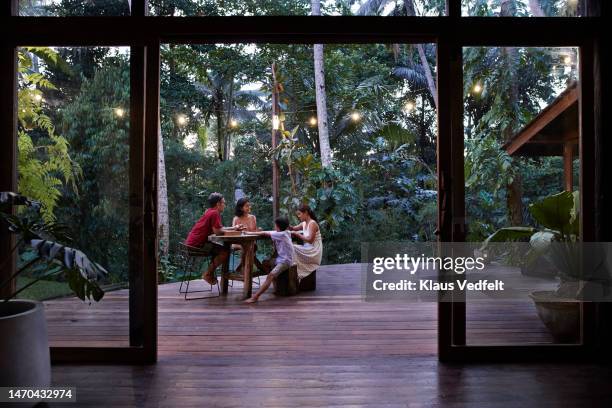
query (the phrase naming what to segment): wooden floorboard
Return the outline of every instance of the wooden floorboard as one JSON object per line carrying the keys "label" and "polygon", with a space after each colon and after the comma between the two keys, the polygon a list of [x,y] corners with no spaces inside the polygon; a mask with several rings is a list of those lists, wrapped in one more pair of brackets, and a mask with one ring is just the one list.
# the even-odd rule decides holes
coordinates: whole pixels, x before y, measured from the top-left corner
{"label": "wooden floorboard", "polygon": [[[289,298],[276,298],[271,293],[264,295],[261,303],[255,306],[243,305],[239,300],[241,283],[237,281],[227,297],[202,300],[185,301],[178,293],[178,284],[159,285],[159,335],[160,353],[186,352],[232,354],[247,348],[256,347],[255,353],[273,356],[284,351],[299,350],[335,355],[356,353],[430,355],[436,351],[436,303],[388,303],[364,302],[361,295],[361,266],[357,264],[323,266],[318,273],[318,287],[316,292],[303,293]],[[128,290],[108,292],[101,303],[84,304],[75,298],[55,299],[45,303],[50,341],[52,346],[128,346]],[[500,300],[469,303],[467,309],[467,344],[550,343],[552,339],[538,318],[531,300],[519,301]],[[194,281],[195,287],[206,288],[202,281]],[[387,350],[379,345],[393,346],[393,350]],[[319,350],[325,344],[327,351]]]}
{"label": "wooden floorboard", "polygon": [[[327,407],[342,406],[401,407],[529,407],[612,406],[612,392],[608,386],[612,370],[602,367],[583,365],[442,365],[437,360],[436,303],[378,303],[361,301],[360,265],[323,266],[318,273],[318,291],[287,298],[275,298],[271,293],[264,296],[258,305],[241,304],[239,282],[227,297],[204,300],[184,301],[177,293],[177,284],[161,285],[159,289],[159,363],[151,366],[114,366],[62,365],[53,367],[53,384],[77,386],[78,406],[209,407]],[[51,341],[55,345],[127,345],[127,291],[109,292],[101,303],[87,306],[72,299],[57,299],[46,303]],[[551,342],[550,337],[540,322],[530,301],[497,301],[493,304],[477,303],[468,305],[468,341],[491,344],[511,342],[526,343]]]}

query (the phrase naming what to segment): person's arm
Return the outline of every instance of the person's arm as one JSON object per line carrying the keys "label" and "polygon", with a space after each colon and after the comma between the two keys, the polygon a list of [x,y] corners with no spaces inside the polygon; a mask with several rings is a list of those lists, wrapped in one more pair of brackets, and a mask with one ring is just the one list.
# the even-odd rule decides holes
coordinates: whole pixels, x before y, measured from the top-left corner
{"label": "person's arm", "polygon": [[223,231],[225,230],[222,225],[221,220],[220,214],[217,212],[217,214],[211,219],[212,227],[213,232],[217,235],[223,235]]}
{"label": "person's arm", "polygon": [[248,235],[257,235],[271,237],[271,232],[273,231],[253,231],[248,233],[250,234]]}
{"label": "person's arm", "polygon": [[292,232],[292,236],[294,236],[304,241],[304,242],[312,244],[314,241],[316,237],[316,232],[317,232],[319,228],[317,223],[313,221],[309,225],[306,234]]}
{"label": "person's arm", "polygon": [[288,229],[291,231],[298,231],[303,229],[303,222],[302,222],[295,226],[290,226]]}

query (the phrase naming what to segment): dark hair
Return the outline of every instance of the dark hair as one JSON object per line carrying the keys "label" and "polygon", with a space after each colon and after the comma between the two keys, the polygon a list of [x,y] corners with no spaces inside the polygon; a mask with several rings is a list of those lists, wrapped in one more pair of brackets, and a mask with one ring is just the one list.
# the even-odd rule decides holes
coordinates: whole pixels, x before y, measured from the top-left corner
{"label": "dark hair", "polygon": [[209,208],[214,208],[222,199],[223,201],[223,195],[217,192],[214,192],[209,195],[208,200]]}
{"label": "dark hair", "polygon": [[310,207],[306,204],[302,204],[298,209],[299,212],[306,213],[310,216],[310,218],[316,222],[318,222],[318,220],[316,216]]}
{"label": "dark hair", "polygon": [[289,226],[289,222],[287,218],[282,216],[277,218],[276,218],[274,222],[280,231],[285,231]]}
{"label": "dark hair", "polygon": [[244,215],[244,211],[243,209],[244,205],[248,203],[249,201],[249,199],[245,197],[241,197],[236,203],[235,210],[235,214],[237,217],[241,217]]}

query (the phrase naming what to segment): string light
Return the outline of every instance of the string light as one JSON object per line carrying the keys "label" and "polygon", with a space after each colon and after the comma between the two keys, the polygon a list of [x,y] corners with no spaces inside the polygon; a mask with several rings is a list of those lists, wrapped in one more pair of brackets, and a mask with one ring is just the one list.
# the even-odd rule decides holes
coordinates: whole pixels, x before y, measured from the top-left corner
{"label": "string light", "polygon": [[41,102],[43,98],[42,99],[42,95],[38,94],[37,94],[35,95],[34,96],[34,100],[38,102]]}
{"label": "string light", "polygon": [[124,109],[120,108],[115,108],[114,111],[116,116],[120,118],[124,117],[125,113]]}
{"label": "string light", "polygon": [[359,121],[361,118],[361,116],[359,112],[353,112],[351,115],[351,119],[355,122]]}
{"label": "string light", "polygon": [[482,92],[482,85],[481,87],[480,83],[476,83],[473,88],[473,92],[476,94],[478,94]]}
{"label": "string light", "polygon": [[404,110],[406,113],[410,113],[411,112],[415,109],[415,105],[413,101],[408,101],[404,106]]}
{"label": "string light", "polygon": [[564,64],[569,66],[570,64],[571,66],[572,61],[571,57],[568,55],[566,55],[563,59]]}
{"label": "string light", "polygon": [[187,122],[187,117],[184,115],[178,115],[177,120],[178,125],[182,126],[186,124]]}
{"label": "string light", "polygon": [[317,125],[317,118],[315,117],[311,117],[309,121],[309,123],[312,127],[313,126]]}
{"label": "string light", "polygon": [[235,128],[238,126],[238,122],[234,119],[231,119],[230,123],[230,127]]}

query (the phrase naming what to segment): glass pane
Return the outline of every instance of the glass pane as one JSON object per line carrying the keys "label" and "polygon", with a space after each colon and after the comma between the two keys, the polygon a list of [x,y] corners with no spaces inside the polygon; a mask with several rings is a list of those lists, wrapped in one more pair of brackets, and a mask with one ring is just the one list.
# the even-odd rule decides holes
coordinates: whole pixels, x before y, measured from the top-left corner
{"label": "glass pane", "polygon": [[56,16],[60,17],[69,16],[124,16],[130,14],[130,0],[93,0],[89,1],[77,0],[19,0],[19,15],[24,16]]}
{"label": "glass pane", "polygon": [[[546,222],[545,213],[535,210],[540,203],[561,200],[559,194],[569,199],[568,212],[579,206],[570,193],[578,190],[578,50],[574,48],[464,48],[464,101],[466,202],[468,241],[481,242],[490,237],[492,241],[521,242],[528,250],[520,250],[511,245],[490,258],[485,278],[508,280],[516,294],[507,291],[503,299],[480,299],[467,295],[467,340],[469,344],[486,344],[573,341],[571,337],[558,336],[550,320],[551,309],[566,307],[559,318],[566,316],[578,317],[571,312],[578,304],[557,302],[566,291],[561,276],[543,258],[535,256],[544,237],[566,240],[577,240],[579,236],[570,234],[559,238]],[[548,296],[548,302],[539,301],[543,295]],[[516,227],[533,228],[528,230]]]}
{"label": "glass pane", "polygon": [[497,17],[501,16],[510,17],[579,17],[587,15],[587,10],[588,0],[462,0],[462,16]]}
{"label": "glass pane", "polygon": [[[213,0],[149,0],[150,15],[167,16],[231,16],[236,15],[240,16],[287,15],[311,15],[311,0],[275,0],[269,1],[247,0],[227,0],[223,1]],[[358,15],[401,16],[411,15],[416,16],[437,16],[445,14],[446,6],[446,0],[407,0],[399,1],[385,0],[381,1],[361,0],[324,0],[320,2],[321,15]]]}
{"label": "glass pane", "polygon": [[[128,345],[128,262],[129,188],[128,184],[130,83],[129,48],[68,48],[30,47],[19,49],[19,83],[18,162],[19,192],[37,202],[38,206],[22,207],[18,215],[36,236],[83,252],[76,254],[63,246],[51,264],[39,258],[47,253],[43,249],[41,253],[26,240],[19,248],[19,266],[24,268],[18,279],[19,289],[35,282],[18,295],[23,298],[44,300],[51,346],[109,346]],[[99,302],[93,297],[84,301],[75,296],[79,293],[79,272],[86,273],[105,294]],[[91,263],[78,261],[83,253]]]}

